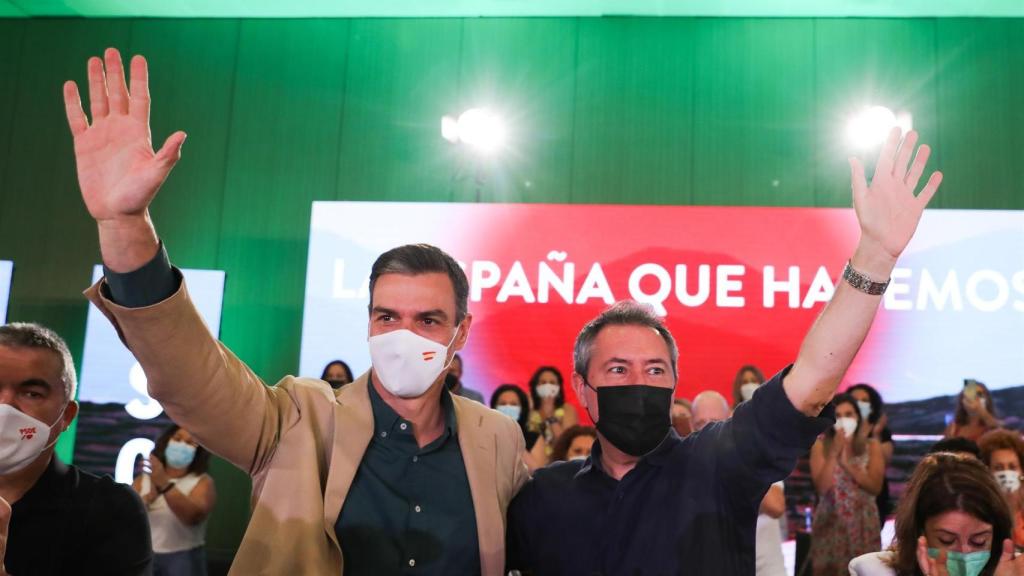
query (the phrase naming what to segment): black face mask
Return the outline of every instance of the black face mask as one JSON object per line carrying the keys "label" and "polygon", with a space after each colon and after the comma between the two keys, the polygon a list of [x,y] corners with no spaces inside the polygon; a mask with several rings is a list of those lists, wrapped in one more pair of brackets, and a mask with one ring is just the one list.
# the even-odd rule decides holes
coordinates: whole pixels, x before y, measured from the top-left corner
{"label": "black face mask", "polygon": [[670,411],[673,390],[669,388],[641,385],[607,386],[595,388],[585,381],[583,382],[597,393],[600,419],[596,424],[597,430],[610,442],[621,451],[632,456],[642,456],[654,450],[668,434],[671,424]]}
{"label": "black face mask", "polygon": [[331,387],[336,390],[349,383],[350,382],[339,380],[326,380]]}

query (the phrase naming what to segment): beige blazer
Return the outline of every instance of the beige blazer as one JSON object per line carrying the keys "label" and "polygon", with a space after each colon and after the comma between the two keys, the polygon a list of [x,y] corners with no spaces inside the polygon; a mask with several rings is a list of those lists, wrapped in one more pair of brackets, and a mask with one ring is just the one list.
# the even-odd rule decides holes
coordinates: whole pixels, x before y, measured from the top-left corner
{"label": "beige blazer", "polygon": [[[367,374],[335,392],[322,380],[287,376],[274,386],[266,386],[248,367],[212,336],[189,298],[185,284],[172,296],[153,306],[131,309],[116,305],[101,294],[102,281],[85,291],[88,298],[109,318],[146,373],[149,393],[176,423],[187,429],[207,448],[252,476],[252,516],[231,568],[231,575],[342,575],[343,559],[334,526],[373,432],[373,418],[369,400]],[[475,511],[483,576],[498,576],[504,571],[506,509],[529,475],[521,457],[524,447],[523,435],[513,420],[476,402],[453,395],[458,435]]]}

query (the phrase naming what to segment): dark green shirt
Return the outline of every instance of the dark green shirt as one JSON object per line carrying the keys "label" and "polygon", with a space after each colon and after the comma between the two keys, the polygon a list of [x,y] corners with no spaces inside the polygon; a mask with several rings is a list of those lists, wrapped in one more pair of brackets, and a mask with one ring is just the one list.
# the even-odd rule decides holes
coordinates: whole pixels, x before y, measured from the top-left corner
{"label": "dark green shirt", "polygon": [[421,449],[417,444],[410,422],[402,418],[379,397],[371,380],[368,386],[374,421],[374,435],[364,455],[335,526],[336,533],[342,549],[346,576],[439,575],[478,575],[481,569],[476,522],[469,484],[458,440],[454,405],[449,393],[442,393],[442,404],[446,425],[440,437]]}

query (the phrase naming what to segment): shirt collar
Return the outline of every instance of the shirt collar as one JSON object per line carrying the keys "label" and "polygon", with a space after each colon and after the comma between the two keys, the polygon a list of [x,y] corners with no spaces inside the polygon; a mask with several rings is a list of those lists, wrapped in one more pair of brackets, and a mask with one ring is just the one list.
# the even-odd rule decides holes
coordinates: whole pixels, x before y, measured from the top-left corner
{"label": "shirt collar", "polygon": [[[383,431],[390,432],[402,419],[399,414],[387,404],[374,388],[372,373],[368,376],[368,388],[376,433]],[[456,432],[456,419],[453,400],[450,393],[447,389],[443,389],[441,395],[441,404],[445,422],[445,437],[454,436]]]}
{"label": "shirt collar", "polygon": [[[654,450],[640,458],[636,465],[647,464],[661,468],[666,463],[673,448],[683,440],[671,426],[669,432]],[[584,462],[582,467],[573,477],[578,478],[592,472],[597,472],[607,475],[601,465],[601,443],[599,439],[594,442],[590,456]]]}

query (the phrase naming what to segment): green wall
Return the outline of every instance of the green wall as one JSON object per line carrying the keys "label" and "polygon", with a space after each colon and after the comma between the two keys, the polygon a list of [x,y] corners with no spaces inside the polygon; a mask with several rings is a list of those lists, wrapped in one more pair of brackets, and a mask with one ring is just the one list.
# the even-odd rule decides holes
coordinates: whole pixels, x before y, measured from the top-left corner
{"label": "green wall", "polygon": [[[944,19],[507,19],[212,20],[0,20],[0,258],[16,261],[9,319],[38,321],[57,329],[80,357],[86,314],[83,290],[99,257],[94,229],[78,196],[71,143],[63,115],[60,84],[68,78],[84,83],[86,58],[109,45],[150,58],[154,137],[159,143],[175,128],[189,132],[183,158],[155,203],[153,217],[174,261],[182,267],[224,269],[227,276],[221,335],[226,344],[270,382],[297,369],[311,200],[364,200],[849,206],[848,170],[842,133],[845,114],[868,101],[910,111],[946,177],[936,208],[1024,209],[1024,20]],[[511,120],[514,150],[497,161],[476,165],[440,138],[440,118],[481,102],[502,109]],[[211,556],[228,554],[242,536],[248,505],[248,480],[219,462],[214,469],[221,501],[210,525]]]}

